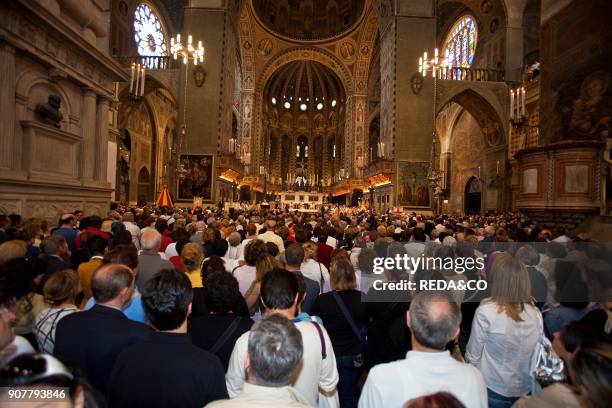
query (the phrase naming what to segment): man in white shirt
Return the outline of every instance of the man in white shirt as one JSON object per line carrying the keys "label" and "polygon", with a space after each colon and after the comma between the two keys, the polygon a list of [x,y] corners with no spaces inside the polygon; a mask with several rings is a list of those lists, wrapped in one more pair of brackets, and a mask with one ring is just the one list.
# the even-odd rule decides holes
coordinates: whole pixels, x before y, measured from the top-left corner
{"label": "man in white shirt", "polygon": [[258,239],[259,239],[265,242],[271,242],[277,245],[280,253],[283,253],[285,250],[283,239],[278,235],[274,232],[276,227],[276,220],[267,220],[265,224],[266,232],[258,235]]}
{"label": "man in white shirt", "polygon": [[358,258],[360,253],[363,248],[365,248],[366,244],[365,240],[361,234],[359,234],[355,236],[354,240],[353,247],[350,252],[350,259],[351,263],[355,269],[359,268]]}
{"label": "man in white shirt", "polygon": [[[314,321],[295,321],[295,326],[301,333],[303,344],[303,364],[292,385],[308,402],[312,406],[318,406],[320,394],[327,399],[328,407],[336,407],[338,403],[336,386],[339,380],[335,357],[329,336],[324,328]],[[275,315],[281,315],[291,320],[295,320],[298,300],[298,278],[293,274],[280,269],[275,269],[264,276],[261,286],[261,299],[266,309],[266,316]],[[249,337],[249,332],[242,335],[236,342],[230,359],[226,376],[226,383],[229,396],[233,398],[240,394],[246,381],[245,368]]]}
{"label": "man in white shirt", "polygon": [[468,408],[487,408],[487,391],[485,382],[479,370],[472,366],[455,360],[445,348],[446,344],[458,336],[461,313],[458,306],[447,293],[435,292],[422,292],[413,299],[406,320],[412,333],[412,350],[408,352],[405,359],[376,366],[370,371],[359,401],[359,408],[382,407],[388,408],[401,407],[407,400],[442,391],[450,392]]}
{"label": "man in white shirt", "polygon": [[132,236],[132,241],[134,245],[135,245],[137,249],[141,249],[140,244],[140,239],[141,231],[139,227],[134,223],[134,216],[132,212],[126,211],[122,218],[123,223],[127,231],[129,231]]}
{"label": "man in white shirt", "polygon": [[302,337],[300,332],[290,320],[278,314],[273,314],[255,323],[251,329],[248,340],[248,355],[246,361],[247,381],[244,385],[241,393],[233,399],[216,401],[206,407],[224,408],[237,407],[288,407],[305,408],[309,406],[308,401],[289,385],[291,380],[302,361],[303,349]]}

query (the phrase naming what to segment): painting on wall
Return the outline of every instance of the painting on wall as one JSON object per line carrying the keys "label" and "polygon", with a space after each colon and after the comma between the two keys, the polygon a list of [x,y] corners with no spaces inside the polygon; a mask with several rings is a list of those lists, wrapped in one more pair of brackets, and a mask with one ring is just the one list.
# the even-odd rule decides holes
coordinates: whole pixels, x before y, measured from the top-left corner
{"label": "painting on wall", "polygon": [[589,171],[589,167],[586,165],[566,165],[565,168],[565,184],[564,189],[566,193],[588,193],[588,182],[585,182],[590,179]]}
{"label": "painting on wall", "polygon": [[398,202],[401,206],[412,207],[417,207],[430,208],[430,198],[429,187],[427,179],[427,175],[429,166],[429,162],[398,162]]}
{"label": "painting on wall", "polygon": [[212,201],[213,155],[181,155],[180,162],[185,171],[185,177],[178,182],[178,196],[179,200],[191,200],[195,197],[202,197],[203,202],[208,202]]}
{"label": "painting on wall", "polygon": [[538,168],[530,168],[523,171],[522,184],[522,194],[534,194],[538,193]]}
{"label": "painting on wall", "polygon": [[585,75],[575,75],[562,88],[559,94],[555,115],[558,120],[554,121],[562,127],[555,132],[558,140],[604,140],[610,133],[610,127],[612,123],[612,86],[610,86],[612,75],[608,70],[597,70]]}

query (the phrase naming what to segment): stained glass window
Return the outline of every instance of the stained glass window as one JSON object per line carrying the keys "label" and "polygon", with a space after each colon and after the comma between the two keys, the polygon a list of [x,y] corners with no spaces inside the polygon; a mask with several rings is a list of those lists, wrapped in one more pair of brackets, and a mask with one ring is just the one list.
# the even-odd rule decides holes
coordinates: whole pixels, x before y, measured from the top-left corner
{"label": "stained glass window", "polygon": [[451,29],[444,45],[444,54],[448,49],[451,62],[454,67],[470,67],[473,61],[477,42],[477,27],[474,18],[470,16],[463,16]]}
{"label": "stained glass window", "polygon": [[168,55],[166,36],[160,20],[154,11],[146,4],[140,4],[136,9],[134,15],[134,23],[135,41],[137,45],[139,55],[144,56],[164,56]]}

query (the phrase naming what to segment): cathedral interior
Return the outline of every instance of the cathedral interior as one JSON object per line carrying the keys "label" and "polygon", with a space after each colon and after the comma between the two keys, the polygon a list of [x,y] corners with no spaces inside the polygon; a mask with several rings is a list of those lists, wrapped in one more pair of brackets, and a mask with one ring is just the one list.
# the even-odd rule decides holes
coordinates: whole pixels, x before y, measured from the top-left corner
{"label": "cathedral interior", "polygon": [[273,201],[308,207],[324,203],[367,206],[381,212],[400,208],[426,213],[468,214],[519,211],[546,222],[576,225],[593,219],[604,224],[612,222],[611,136],[612,94],[612,4],[605,0],[250,0],[14,0],[0,3],[0,212],[43,218],[80,207],[89,213],[105,213],[111,200],[134,204],[152,203],[166,186],[176,205]]}

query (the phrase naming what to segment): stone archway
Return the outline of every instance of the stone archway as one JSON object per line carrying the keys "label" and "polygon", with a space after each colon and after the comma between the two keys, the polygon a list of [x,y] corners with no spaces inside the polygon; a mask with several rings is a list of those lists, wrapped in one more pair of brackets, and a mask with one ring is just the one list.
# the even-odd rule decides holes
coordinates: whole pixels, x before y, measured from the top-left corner
{"label": "stone archway", "polygon": [[466,183],[464,195],[465,195],[464,202],[464,213],[469,215],[474,214],[479,214],[482,209],[482,186],[480,182],[477,178],[473,176]]}
{"label": "stone archway", "polygon": [[150,173],[146,167],[142,167],[139,172],[138,175],[137,194],[137,198],[138,202],[149,202],[153,200],[152,193],[152,189]]}

